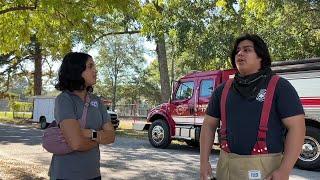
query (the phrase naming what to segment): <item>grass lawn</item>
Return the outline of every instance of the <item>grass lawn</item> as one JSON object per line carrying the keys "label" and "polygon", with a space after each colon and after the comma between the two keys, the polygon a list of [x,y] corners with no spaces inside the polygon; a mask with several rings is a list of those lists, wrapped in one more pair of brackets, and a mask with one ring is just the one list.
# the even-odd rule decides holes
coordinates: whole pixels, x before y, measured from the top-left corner
{"label": "grass lawn", "polygon": [[4,111],[0,112],[0,118],[2,119],[7,118],[12,119],[13,117],[13,112],[2,112]]}
{"label": "grass lawn", "polygon": [[120,120],[119,128],[116,131],[116,135],[124,136],[128,137],[132,137],[146,139],[148,138],[148,132],[146,131],[137,131],[133,129],[133,120],[129,120],[121,119]]}
{"label": "grass lawn", "polygon": [[13,124],[19,125],[23,125],[32,124],[32,122],[28,119],[16,119],[10,118],[0,117],[0,123]]}
{"label": "grass lawn", "polygon": [[26,119],[30,119],[32,116],[32,112],[14,112],[14,115],[13,112],[3,111],[1,112],[0,113],[0,118],[3,119],[12,119],[17,118]]}

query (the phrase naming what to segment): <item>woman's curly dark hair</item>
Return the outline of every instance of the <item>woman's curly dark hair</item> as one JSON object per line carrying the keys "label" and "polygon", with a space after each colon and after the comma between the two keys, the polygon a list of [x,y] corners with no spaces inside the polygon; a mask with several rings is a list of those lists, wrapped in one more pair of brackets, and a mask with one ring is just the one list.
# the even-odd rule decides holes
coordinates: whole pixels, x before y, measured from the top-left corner
{"label": "woman's curly dark hair", "polygon": [[[86,63],[90,57],[91,58],[92,58],[89,54],[77,52],[71,52],[67,54],[66,54],[63,60],[58,73],[58,82],[55,86],[56,89],[61,91],[68,90],[72,92],[75,90],[83,90],[86,88],[85,85],[85,81],[83,77],[82,76],[82,72],[85,71],[86,67]],[[87,87],[87,91],[92,91],[92,87]]]}
{"label": "woman's curly dark hair", "polygon": [[271,65],[271,59],[267,44],[264,42],[262,38],[257,35],[253,34],[246,34],[236,39],[231,55],[231,61],[233,68],[236,68],[235,57],[237,53],[237,49],[240,42],[246,40],[252,41],[254,45],[254,49],[258,57],[259,57],[262,59],[261,64],[261,69],[263,69],[266,67],[270,67]]}

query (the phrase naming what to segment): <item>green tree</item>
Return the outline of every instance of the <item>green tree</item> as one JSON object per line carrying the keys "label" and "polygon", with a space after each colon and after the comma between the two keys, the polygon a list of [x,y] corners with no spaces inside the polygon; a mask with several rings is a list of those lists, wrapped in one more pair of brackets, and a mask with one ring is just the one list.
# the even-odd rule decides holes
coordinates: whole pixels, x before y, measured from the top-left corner
{"label": "green tree", "polygon": [[[127,35],[118,35],[116,36],[108,36],[105,40],[101,42],[100,46],[99,55],[97,58],[97,65],[102,78],[103,76],[102,82],[106,82],[110,83],[109,85],[104,83],[101,87],[110,87],[106,89],[111,89],[112,95],[112,109],[114,110],[118,100],[117,95],[117,89],[119,85],[128,84],[137,77],[138,77],[145,62],[143,58],[143,51],[140,40],[137,36]],[[105,94],[101,88],[100,91],[101,94]]]}
{"label": "green tree", "polygon": [[236,0],[197,1],[176,0],[178,1],[171,1],[171,12],[170,21],[174,23],[174,28],[170,29],[169,38],[176,42],[177,52],[177,68],[184,69],[206,70],[211,69],[230,68],[229,56],[232,45],[236,37],[245,33],[255,33],[261,35],[267,42],[274,60],[279,60],[296,59],[320,56],[319,47],[319,21],[320,17],[319,4],[317,1],[294,1],[290,0],[282,1],[270,1]]}
{"label": "green tree", "polygon": [[[118,19],[115,21],[122,26],[120,29],[115,29],[111,32],[106,32],[101,35],[105,36],[117,34],[129,34],[140,33],[146,37],[150,40],[155,40],[157,48],[156,49],[157,57],[159,64],[160,79],[161,89],[161,97],[163,102],[165,102],[169,99],[170,93],[170,84],[168,70],[166,50],[166,29],[168,24],[165,21],[166,19],[164,15],[166,12],[163,1],[156,1],[131,1],[127,6],[134,8],[123,11],[119,11],[114,15],[118,18],[120,13],[120,24]],[[109,22],[110,22],[110,18],[107,18]]]}
{"label": "green tree", "polygon": [[140,96],[145,98],[151,106],[152,105],[156,105],[162,102],[161,96],[161,92],[160,90],[161,86],[159,82],[160,82],[160,73],[158,70],[159,68],[158,61],[154,60],[142,73],[141,72],[139,77],[140,79],[140,84],[139,89],[140,87],[139,93],[140,91]]}
{"label": "green tree", "polygon": [[[97,1],[72,1],[67,0],[57,1],[42,1],[36,0],[32,1],[22,0],[15,0],[11,1],[0,1],[0,33],[1,39],[0,50],[0,54],[4,54],[13,53],[13,55],[18,57],[31,56],[26,60],[33,59],[34,67],[34,94],[37,95],[41,94],[42,86],[42,65],[48,56],[54,60],[60,60],[65,53],[70,51],[72,47],[81,42],[87,45],[91,45],[102,32],[99,28],[103,23],[105,28],[108,25],[101,22],[100,15],[102,18],[106,14],[112,13],[115,9],[127,9],[128,1],[108,1],[108,3],[100,3],[97,7]],[[30,45],[32,46],[31,53],[23,50]],[[10,62],[12,65],[16,62]]]}

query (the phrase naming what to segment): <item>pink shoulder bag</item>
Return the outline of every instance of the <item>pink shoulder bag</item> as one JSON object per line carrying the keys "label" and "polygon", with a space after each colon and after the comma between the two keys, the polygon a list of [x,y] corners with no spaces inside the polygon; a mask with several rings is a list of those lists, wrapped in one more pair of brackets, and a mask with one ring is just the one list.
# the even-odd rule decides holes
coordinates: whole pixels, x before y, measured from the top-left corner
{"label": "pink shoulder bag", "polygon": [[[48,127],[48,128],[44,130],[44,133],[42,137],[42,144],[43,148],[47,150],[49,152],[54,154],[61,155],[67,154],[73,151],[72,149],[67,143],[63,135],[61,130],[58,125],[56,121],[53,121]],[[87,95],[85,101],[85,103],[80,123],[81,128],[85,128],[86,122],[87,111],[88,109],[90,98],[89,100],[89,95]]]}

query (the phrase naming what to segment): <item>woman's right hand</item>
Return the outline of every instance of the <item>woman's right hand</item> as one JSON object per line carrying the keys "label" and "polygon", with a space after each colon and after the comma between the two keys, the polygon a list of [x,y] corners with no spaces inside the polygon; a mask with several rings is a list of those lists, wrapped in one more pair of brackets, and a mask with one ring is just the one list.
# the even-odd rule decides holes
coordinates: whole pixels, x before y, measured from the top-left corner
{"label": "woman's right hand", "polygon": [[210,162],[205,162],[207,163],[200,163],[200,180],[206,180],[211,179],[212,175],[212,170]]}

